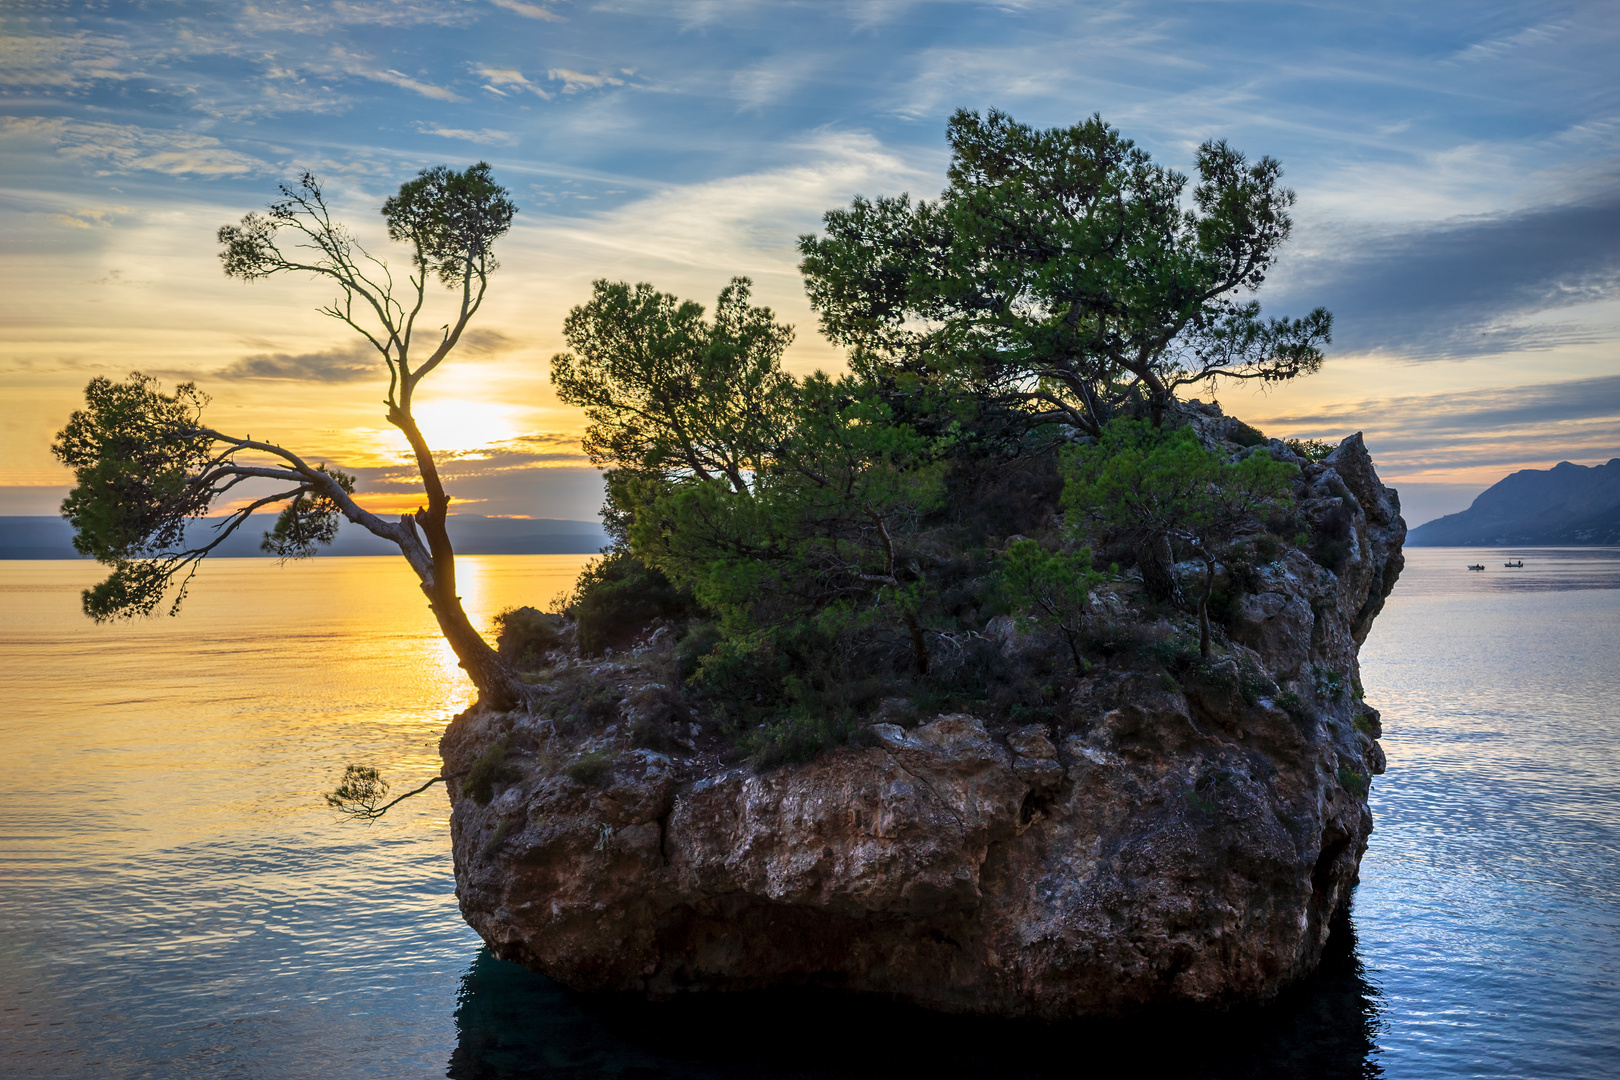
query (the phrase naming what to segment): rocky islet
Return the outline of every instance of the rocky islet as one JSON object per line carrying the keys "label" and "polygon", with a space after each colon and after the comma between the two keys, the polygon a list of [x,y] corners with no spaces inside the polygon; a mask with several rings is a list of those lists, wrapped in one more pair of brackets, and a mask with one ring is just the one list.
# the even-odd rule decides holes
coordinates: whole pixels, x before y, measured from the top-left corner
{"label": "rocky islet", "polygon": [[[883,995],[946,1011],[1057,1020],[1180,1004],[1222,1007],[1266,999],[1316,968],[1335,912],[1347,902],[1372,825],[1367,789],[1384,765],[1378,712],[1362,700],[1356,653],[1401,571],[1405,530],[1396,493],[1381,484],[1359,434],[1316,462],[1272,440],[1266,451],[1300,466],[1294,495],[1310,534],[1253,569],[1215,657],[1176,674],[1126,658],[1096,667],[1068,702],[1062,723],[1015,725],[957,712],[906,726],[877,717],[857,742],[808,762],[768,769],[732,764],[682,733],[667,753],[630,745],[638,711],[664,707],[646,652],[586,666],[619,697],[602,729],[565,737],[531,714],[469,711],[452,722],[441,745],[450,785],[457,891],[464,916],[495,952],[581,991],[652,995],[810,985]],[[1114,620],[1163,623],[1130,587],[1102,588],[1094,602]],[[495,746],[502,762],[484,802],[472,797],[465,777]],[[1231,420],[1210,409],[1192,418],[1207,444],[1219,445]],[[1009,620],[986,628],[1006,654],[1021,647],[1019,628]]]}

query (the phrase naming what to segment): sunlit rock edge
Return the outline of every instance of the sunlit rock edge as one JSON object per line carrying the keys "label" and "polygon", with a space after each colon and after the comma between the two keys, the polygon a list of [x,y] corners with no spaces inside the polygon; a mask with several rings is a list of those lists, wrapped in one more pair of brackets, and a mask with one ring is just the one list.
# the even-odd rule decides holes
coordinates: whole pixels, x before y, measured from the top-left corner
{"label": "sunlit rock edge", "polygon": [[[1271,453],[1302,465],[1296,488],[1304,518],[1344,540],[1336,574],[1292,547],[1266,566],[1212,665],[1177,682],[1158,671],[1098,669],[1078,690],[1063,728],[988,725],[970,714],[940,716],[913,728],[875,724],[868,745],[770,771],[722,766],[700,753],[667,755],[629,746],[629,718],[595,736],[563,741],[525,713],[466,712],[449,727],[441,745],[447,772],[465,769],[497,738],[544,749],[511,758],[519,777],[481,806],[453,779],[451,829],[460,910],[493,951],[580,991],[651,995],[809,985],[880,994],[941,1010],[1057,1020],[1183,1003],[1219,1007],[1268,999],[1317,967],[1334,912],[1347,903],[1372,826],[1367,789],[1384,767],[1378,712],[1362,701],[1357,652],[1401,571],[1405,530],[1396,493],[1381,484],[1358,433],[1319,463],[1304,462],[1274,440]],[[555,763],[602,750],[613,764],[598,786],[571,779]],[[598,666],[631,700],[649,678],[631,655]],[[1129,618],[1131,593],[1104,590],[1097,602]]]}

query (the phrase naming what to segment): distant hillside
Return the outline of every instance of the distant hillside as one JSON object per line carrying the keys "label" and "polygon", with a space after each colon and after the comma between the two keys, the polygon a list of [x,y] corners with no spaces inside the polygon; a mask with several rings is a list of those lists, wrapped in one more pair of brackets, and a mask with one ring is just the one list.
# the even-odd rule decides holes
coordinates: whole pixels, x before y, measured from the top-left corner
{"label": "distant hillside", "polygon": [[[554,519],[491,518],[475,515],[450,515],[447,528],[458,554],[593,554],[608,543],[600,523]],[[79,557],[72,547],[70,526],[58,516],[0,517],[0,560],[23,559],[63,559]],[[322,553],[341,556],[398,555],[398,548],[345,521],[334,544]],[[258,548],[265,528],[274,522],[273,515],[261,521],[256,517],[213,552],[219,557],[263,557]],[[210,526],[211,518],[194,524],[189,535],[201,540]]]}
{"label": "distant hillside", "polygon": [[1479,495],[1467,510],[1431,521],[1410,531],[1406,543],[1415,546],[1525,546],[1620,545],[1620,457],[1599,466],[1585,467],[1562,461],[1550,470],[1524,470],[1511,474]]}

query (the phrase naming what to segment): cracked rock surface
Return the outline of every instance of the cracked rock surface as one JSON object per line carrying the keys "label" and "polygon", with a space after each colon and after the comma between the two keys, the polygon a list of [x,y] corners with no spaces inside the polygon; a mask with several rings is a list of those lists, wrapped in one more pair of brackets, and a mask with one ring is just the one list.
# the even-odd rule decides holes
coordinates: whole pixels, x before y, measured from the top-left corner
{"label": "cracked rock surface", "polygon": [[[770,771],[728,766],[698,745],[668,754],[630,747],[627,720],[582,739],[557,736],[529,715],[470,711],[455,720],[441,743],[447,771],[464,770],[499,739],[514,747],[513,770],[482,806],[454,779],[450,785],[457,892],[464,916],[495,952],[583,991],[656,995],[806,984],[883,994],[941,1010],[1057,1020],[1181,1002],[1225,1006],[1267,998],[1317,966],[1334,911],[1346,902],[1372,827],[1366,791],[1383,766],[1378,713],[1359,699],[1358,650],[1400,571],[1405,530],[1395,493],[1380,484],[1358,434],[1320,463],[1301,463],[1300,512],[1339,546],[1334,572],[1295,549],[1257,571],[1259,589],[1245,596],[1222,653],[1178,683],[1155,671],[1103,668],[1084,681],[1062,725],[994,725],[968,714],[939,715],[913,727],[874,723],[864,744]],[[649,679],[632,660],[595,668],[633,703]],[[575,780],[564,764],[592,753],[605,762],[600,774]]]}

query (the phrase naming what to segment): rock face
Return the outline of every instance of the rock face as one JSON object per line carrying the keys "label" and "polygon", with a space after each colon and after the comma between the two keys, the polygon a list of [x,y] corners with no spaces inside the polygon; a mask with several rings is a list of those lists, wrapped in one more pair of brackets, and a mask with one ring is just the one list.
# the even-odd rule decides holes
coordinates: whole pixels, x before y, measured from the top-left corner
{"label": "rock face", "polygon": [[[598,733],[568,740],[523,715],[470,712],[457,719],[442,741],[447,771],[466,769],[495,742],[524,748],[486,806],[452,780],[452,830],[460,908],[494,952],[582,990],[653,994],[810,984],[883,994],[944,1010],[1057,1020],[1179,1002],[1221,1006],[1267,998],[1317,965],[1334,911],[1347,900],[1372,824],[1366,796],[1371,776],[1384,771],[1377,712],[1361,703],[1357,652],[1401,569],[1405,528],[1395,494],[1379,482],[1358,434],[1321,463],[1301,463],[1300,509],[1311,526],[1316,559],[1293,547],[1255,570],[1219,656],[1182,677],[1120,663],[1084,679],[1062,727],[993,726],[967,714],[943,715],[911,728],[880,722],[869,729],[869,743],[774,771],[721,767],[699,747],[669,755],[628,746],[632,715]],[[632,661],[597,667],[633,704],[649,677]],[[1098,600],[1129,613],[1128,595]],[[597,775],[564,762],[602,761]]]}

